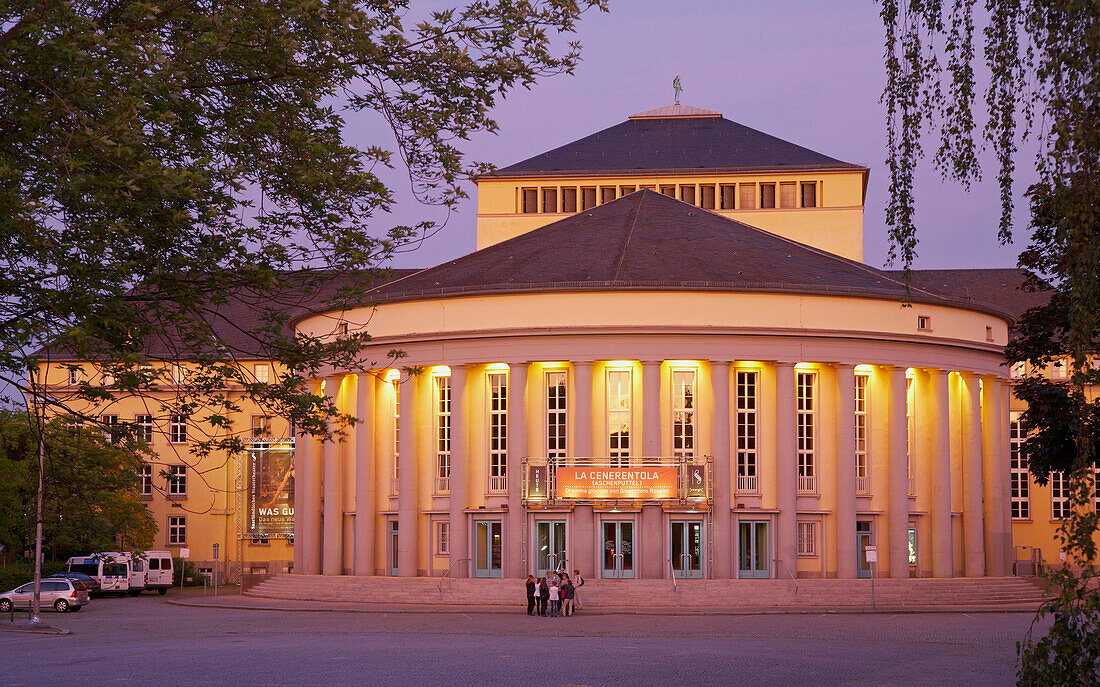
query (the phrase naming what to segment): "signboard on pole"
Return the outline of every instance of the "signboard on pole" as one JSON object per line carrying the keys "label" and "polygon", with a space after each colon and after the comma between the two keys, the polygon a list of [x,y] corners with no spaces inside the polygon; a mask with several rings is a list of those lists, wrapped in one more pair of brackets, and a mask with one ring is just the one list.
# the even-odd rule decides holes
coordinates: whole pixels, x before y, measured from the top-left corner
{"label": "signboard on pole", "polygon": [[294,444],[287,442],[262,442],[254,445],[247,451],[246,468],[246,512],[245,535],[277,538],[289,538],[293,536],[294,526]]}
{"label": "signboard on pole", "polygon": [[676,498],[678,494],[678,471],[676,466],[659,466],[631,468],[596,466],[559,466],[557,470],[557,480],[556,497],[570,499],[667,499]]}
{"label": "signboard on pole", "polygon": [[180,551],[180,557],[181,559],[185,559],[189,558],[190,553],[189,548],[181,548]]}
{"label": "signboard on pole", "polygon": [[877,562],[877,546],[873,545],[868,545],[864,547],[866,562],[873,563]]}

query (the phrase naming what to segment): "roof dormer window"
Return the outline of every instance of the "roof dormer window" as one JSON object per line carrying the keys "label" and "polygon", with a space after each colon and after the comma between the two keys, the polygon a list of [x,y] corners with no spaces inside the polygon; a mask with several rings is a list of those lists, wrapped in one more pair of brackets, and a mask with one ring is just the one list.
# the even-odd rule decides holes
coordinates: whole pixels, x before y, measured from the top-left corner
{"label": "roof dormer window", "polygon": [[776,207],[776,189],[774,183],[765,183],[760,185],[761,190],[760,197],[761,201],[759,206],[763,209],[772,209]]}

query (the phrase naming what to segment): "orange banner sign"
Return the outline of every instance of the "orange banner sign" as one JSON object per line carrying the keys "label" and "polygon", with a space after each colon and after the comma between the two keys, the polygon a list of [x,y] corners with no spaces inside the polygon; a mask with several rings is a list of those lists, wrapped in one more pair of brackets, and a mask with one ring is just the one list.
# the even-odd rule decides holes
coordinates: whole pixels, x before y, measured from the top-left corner
{"label": "orange banner sign", "polygon": [[678,497],[678,481],[677,468],[661,466],[624,468],[596,466],[558,466],[557,471],[557,483],[556,494],[557,498],[576,499],[668,499]]}

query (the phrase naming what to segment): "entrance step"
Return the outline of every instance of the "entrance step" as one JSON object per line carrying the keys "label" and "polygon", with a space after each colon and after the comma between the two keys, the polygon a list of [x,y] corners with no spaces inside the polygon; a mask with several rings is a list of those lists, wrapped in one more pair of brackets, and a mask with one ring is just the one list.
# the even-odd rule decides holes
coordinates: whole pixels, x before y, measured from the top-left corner
{"label": "entrance step", "polygon": [[[578,593],[583,605],[599,608],[681,607],[687,609],[744,609],[778,607],[835,608],[872,607],[872,580],[801,579],[797,580],[678,580],[674,591],[671,580],[596,580],[588,580]],[[525,604],[525,585],[523,579],[462,579],[414,578],[302,575],[277,575],[248,590],[244,595],[263,598],[391,604],[436,604],[492,606],[521,606]],[[874,602],[880,607],[1037,607],[1045,598],[1043,591],[1027,579],[1015,578],[890,579],[874,580]]]}

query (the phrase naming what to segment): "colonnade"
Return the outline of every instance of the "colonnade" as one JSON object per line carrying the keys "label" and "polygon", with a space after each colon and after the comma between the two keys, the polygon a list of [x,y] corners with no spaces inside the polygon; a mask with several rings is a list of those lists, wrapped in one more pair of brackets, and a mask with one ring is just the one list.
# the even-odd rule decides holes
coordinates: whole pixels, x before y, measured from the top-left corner
{"label": "colonnade", "polygon": [[[798,515],[816,513],[833,539],[823,544],[830,563],[820,573],[849,579],[857,576],[857,519],[873,519],[881,573],[898,579],[911,576],[910,527],[915,520],[922,525],[916,573],[941,577],[1009,574],[1012,554],[1008,497],[1007,382],[997,376],[914,366],[710,360],[697,362],[697,450],[713,457],[709,536],[714,551],[708,577],[736,577],[735,515],[759,512],[774,516],[773,575],[784,576],[799,572]],[[433,494],[434,447],[430,365],[423,374],[402,374],[398,443],[401,456],[395,510],[380,486],[392,456],[392,426],[383,373],[359,373],[350,386],[342,373],[315,382],[329,400],[360,420],[340,442],[296,437],[295,570],[307,574],[379,574],[391,566],[377,566],[383,550],[381,517],[397,523],[396,575],[414,576],[431,572],[426,511],[449,517],[449,563],[456,575],[467,574],[471,555],[469,517],[480,511],[499,513],[503,524],[503,568],[506,578],[526,574],[526,555],[519,534],[525,523],[521,468],[526,457],[546,455],[541,378],[542,362],[508,361],[507,492],[489,494],[477,478],[487,457],[482,450],[471,456],[473,432],[486,432],[480,421],[485,399],[472,397],[470,378],[485,371],[485,364],[450,364],[450,493]],[[670,444],[667,416],[668,360],[633,360],[633,412],[638,419],[631,434],[633,456],[667,455]],[[594,370],[607,368],[607,361],[575,361],[565,365],[569,373],[569,456],[606,456],[607,437],[593,430],[605,426],[605,401],[594,386]],[[736,490],[736,371],[759,370],[759,488],[755,494]],[[798,418],[797,376],[803,369],[817,373],[819,475],[815,494],[797,490]],[[857,491],[855,452],[855,375],[868,375],[868,436],[869,494]],[[598,503],[575,504],[588,514]],[[353,499],[343,480],[354,479]]]}

